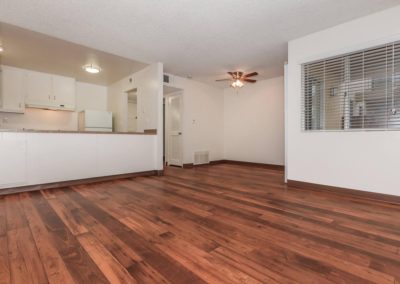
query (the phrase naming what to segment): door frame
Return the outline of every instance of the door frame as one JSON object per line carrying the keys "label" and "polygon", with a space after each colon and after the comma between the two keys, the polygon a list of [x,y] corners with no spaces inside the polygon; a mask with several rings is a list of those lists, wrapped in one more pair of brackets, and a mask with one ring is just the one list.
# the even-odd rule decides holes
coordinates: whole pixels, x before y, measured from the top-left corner
{"label": "door frame", "polygon": [[288,179],[288,122],[288,114],[289,116],[288,107],[288,64],[289,63],[285,62],[284,67],[284,183],[287,183]]}
{"label": "door frame", "polygon": [[181,102],[180,106],[181,128],[181,143],[179,152],[180,152],[181,161],[181,165],[173,165],[175,166],[179,166],[183,167],[184,160],[183,145],[184,141],[183,122],[184,104],[183,95],[183,91],[179,91],[168,94],[165,95],[165,150],[165,165],[171,165],[169,164],[170,158],[170,145],[171,147],[170,138],[170,103],[169,99],[173,97],[180,96]]}

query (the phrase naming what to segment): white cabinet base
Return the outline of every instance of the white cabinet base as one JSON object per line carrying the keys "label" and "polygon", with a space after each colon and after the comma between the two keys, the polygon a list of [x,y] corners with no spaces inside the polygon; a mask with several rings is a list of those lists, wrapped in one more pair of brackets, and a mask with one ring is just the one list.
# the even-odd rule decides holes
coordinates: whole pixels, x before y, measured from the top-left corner
{"label": "white cabinet base", "polygon": [[14,133],[0,132],[0,196],[2,188],[36,185],[78,180],[141,172],[155,171],[156,135],[104,134],[58,133]]}
{"label": "white cabinet base", "polygon": [[0,140],[0,184],[2,187],[6,187],[21,186],[27,184],[26,161],[26,141]]}

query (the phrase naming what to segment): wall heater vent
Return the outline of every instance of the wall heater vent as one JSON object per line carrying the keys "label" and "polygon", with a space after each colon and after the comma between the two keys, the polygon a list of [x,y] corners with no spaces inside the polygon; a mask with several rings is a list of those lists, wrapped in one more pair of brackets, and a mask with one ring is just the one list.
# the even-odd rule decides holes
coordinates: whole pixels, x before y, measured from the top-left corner
{"label": "wall heater vent", "polygon": [[163,76],[163,82],[166,83],[170,83],[170,76],[165,74]]}
{"label": "wall heater vent", "polygon": [[194,165],[208,164],[210,163],[209,156],[209,151],[196,151],[194,154]]}

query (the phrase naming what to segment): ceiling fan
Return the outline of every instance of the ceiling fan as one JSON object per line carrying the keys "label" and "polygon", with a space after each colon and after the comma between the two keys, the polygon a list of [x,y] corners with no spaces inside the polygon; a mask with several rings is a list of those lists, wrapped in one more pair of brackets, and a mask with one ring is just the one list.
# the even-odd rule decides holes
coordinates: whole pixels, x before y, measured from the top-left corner
{"label": "ceiling fan", "polygon": [[234,88],[240,88],[244,86],[244,82],[253,83],[254,83],[257,81],[253,79],[248,79],[251,77],[256,76],[259,74],[256,72],[254,72],[246,74],[240,71],[235,71],[237,72],[226,72],[233,78],[221,79],[215,81],[232,81],[231,86]]}

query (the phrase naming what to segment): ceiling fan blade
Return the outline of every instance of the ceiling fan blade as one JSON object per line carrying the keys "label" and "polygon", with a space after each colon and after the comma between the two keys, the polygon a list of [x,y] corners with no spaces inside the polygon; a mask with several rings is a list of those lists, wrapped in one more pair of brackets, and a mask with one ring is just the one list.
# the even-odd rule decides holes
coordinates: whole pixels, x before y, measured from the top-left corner
{"label": "ceiling fan blade", "polygon": [[230,78],[226,78],[228,79],[219,79],[215,81],[229,81],[233,80]]}
{"label": "ceiling fan blade", "polygon": [[244,78],[243,81],[251,83],[255,83],[257,80],[250,79]]}
{"label": "ceiling fan blade", "polygon": [[237,75],[233,72],[227,72],[230,76],[234,77]]}
{"label": "ceiling fan blade", "polygon": [[253,73],[245,74],[244,77],[246,78],[254,76],[257,76],[258,74],[258,72],[251,72]]}

